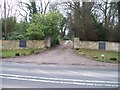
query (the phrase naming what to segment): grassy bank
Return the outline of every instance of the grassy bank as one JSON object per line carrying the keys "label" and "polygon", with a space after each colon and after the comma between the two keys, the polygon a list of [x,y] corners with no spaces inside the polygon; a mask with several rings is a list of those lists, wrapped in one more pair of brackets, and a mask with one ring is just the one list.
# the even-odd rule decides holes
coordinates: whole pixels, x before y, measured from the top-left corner
{"label": "grassy bank", "polygon": [[119,53],[117,52],[108,51],[98,50],[82,49],[78,49],[80,50],[76,50],[76,53],[79,55],[87,58],[96,60],[104,62],[113,62],[117,63],[119,61],[120,63],[120,58],[118,56],[120,55],[120,51]]}
{"label": "grassy bank", "polygon": [[35,53],[36,54],[37,54],[43,51],[45,49],[40,48],[38,49],[26,49],[12,50],[2,50],[2,56],[0,56],[0,57],[5,58],[13,57],[18,56],[23,56]]}

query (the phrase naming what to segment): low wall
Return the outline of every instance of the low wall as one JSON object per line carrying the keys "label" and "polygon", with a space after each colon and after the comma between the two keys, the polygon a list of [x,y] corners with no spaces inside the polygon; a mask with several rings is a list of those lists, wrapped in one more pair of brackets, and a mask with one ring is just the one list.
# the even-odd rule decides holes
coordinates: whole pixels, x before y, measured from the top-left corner
{"label": "low wall", "polygon": [[119,46],[120,48],[120,43],[110,42],[106,42],[106,50],[111,51],[119,51],[120,53],[120,49]]}
{"label": "low wall", "polygon": [[[90,49],[94,49],[98,50],[99,48],[99,42],[97,41],[98,42],[86,41],[80,41],[80,45],[79,43],[80,47],[81,48]],[[105,42],[105,50],[110,51],[117,51],[118,52],[119,51],[120,53],[120,51],[119,47],[120,43],[110,42]]]}
{"label": "low wall", "polygon": [[2,49],[16,49],[29,48],[44,48],[45,44],[44,46],[44,40],[27,40],[26,43],[26,47],[20,47],[19,43],[20,45],[20,41],[18,40],[3,40],[1,41],[0,42],[1,47],[2,45]]}
{"label": "low wall", "polygon": [[98,46],[99,42],[95,42],[85,41],[80,41],[80,45],[79,43],[80,47],[80,48],[91,49],[98,49]]}
{"label": "low wall", "polygon": [[29,40],[25,43],[27,44],[27,48],[44,48],[45,44],[44,46],[44,40],[39,40],[41,41],[37,40]]}

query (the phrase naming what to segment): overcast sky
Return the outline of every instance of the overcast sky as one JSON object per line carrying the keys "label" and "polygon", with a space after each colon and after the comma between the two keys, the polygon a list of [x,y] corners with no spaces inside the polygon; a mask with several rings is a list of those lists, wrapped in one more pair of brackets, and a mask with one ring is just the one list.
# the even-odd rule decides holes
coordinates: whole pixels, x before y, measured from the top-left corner
{"label": "overcast sky", "polygon": [[[26,2],[27,2],[28,4],[29,0],[6,0],[6,5],[7,3],[6,7],[7,9],[6,8],[6,13],[8,16],[8,11],[9,7],[8,8],[9,4],[11,9],[12,7],[11,12],[9,12],[11,14],[9,15],[16,16],[18,21],[20,21],[22,17],[19,15],[19,10],[22,14],[26,13],[20,9],[17,4],[18,4],[19,1]],[[0,9],[1,10],[0,13],[0,18],[4,16],[4,0],[1,0],[0,5],[1,6]],[[68,2],[69,1],[70,3],[71,0],[51,0],[49,1],[53,3],[56,2]],[[97,1],[101,2],[103,0],[82,0],[85,1],[96,1],[99,2]],[[36,0],[38,4],[40,1],[40,0]],[[111,0],[114,1],[115,2],[116,1],[120,1],[120,0]],[[74,1],[82,1],[80,0],[72,0]],[[63,7],[64,8],[62,5],[61,9],[61,11]],[[46,2],[49,0],[45,0]],[[108,0],[104,0],[106,1]],[[32,1],[33,0],[31,0],[31,1]],[[18,13],[15,13],[16,12]],[[109,0],[109,1],[110,1],[110,0]]]}
{"label": "overcast sky", "polygon": [[[10,16],[13,15],[11,16],[16,16],[18,21],[20,21],[22,17],[21,16],[19,13],[19,10],[24,16],[25,12],[24,11],[20,9],[18,5],[17,5],[19,1],[20,1],[24,2],[29,3],[29,0],[6,0],[6,13],[8,16],[8,12],[9,8],[11,8],[10,12],[11,11],[10,13],[9,11]],[[0,18],[3,17],[4,17],[4,0],[2,0],[0,3],[1,7],[0,11],[1,9],[0,14]],[[49,0],[51,3],[60,2],[62,2],[62,0]],[[41,0],[36,0],[37,5],[40,1]],[[44,2],[48,2],[48,0],[44,0],[46,1]],[[10,4],[10,7],[8,7],[9,6]],[[62,6],[61,8],[63,8]],[[31,0],[31,1],[32,1],[33,0]],[[66,1],[67,3],[67,0]],[[69,0],[69,1],[70,1],[71,0]],[[44,6],[44,5],[43,4],[43,6]],[[17,13],[16,14],[16,12],[17,12]]]}

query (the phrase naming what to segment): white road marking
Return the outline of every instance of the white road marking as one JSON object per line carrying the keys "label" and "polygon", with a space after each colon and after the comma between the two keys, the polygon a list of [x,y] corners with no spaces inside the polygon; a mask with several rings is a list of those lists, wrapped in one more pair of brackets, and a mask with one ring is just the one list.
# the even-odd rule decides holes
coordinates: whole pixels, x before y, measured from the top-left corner
{"label": "white road marking", "polygon": [[102,84],[98,84],[94,83],[96,84],[92,83],[87,83],[73,82],[69,82],[61,81],[47,80],[34,79],[32,78],[33,79],[28,78],[24,78],[20,77],[22,78],[18,77],[8,77],[0,76],[0,78],[10,79],[15,80],[23,80],[32,81],[39,82],[50,83],[63,84],[67,84],[80,85],[94,86],[101,86],[114,87],[118,87],[118,85]]}
{"label": "white road marking", "polygon": [[[111,87],[115,86],[113,87],[118,87],[118,82],[108,81],[102,81],[88,80],[84,80],[70,79],[55,78],[38,77],[32,76],[24,76],[20,75],[6,74],[0,74],[0,78],[12,79],[23,80],[34,81],[45,82],[54,83],[52,82],[56,83],[71,84],[84,85],[82,84],[87,85],[91,85],[95,86],[93,85],[98,86],[113,86]],[[111,84],[116,84],[114,85],[109,85]]]}

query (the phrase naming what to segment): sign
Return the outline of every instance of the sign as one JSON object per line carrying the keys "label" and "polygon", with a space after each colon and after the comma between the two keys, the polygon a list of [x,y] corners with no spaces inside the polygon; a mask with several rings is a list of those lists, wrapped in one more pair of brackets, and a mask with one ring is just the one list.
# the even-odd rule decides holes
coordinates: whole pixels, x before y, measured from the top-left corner
{"label": "sign", "polygon": [[106,43],[104,41],[100,41],[99,44],[99,49],[101,50],[105,50],[106,46]]}
{"label": "sign", "polygon": [[20,40],[19,43],[19,47],[26,47],[26,40]]}

